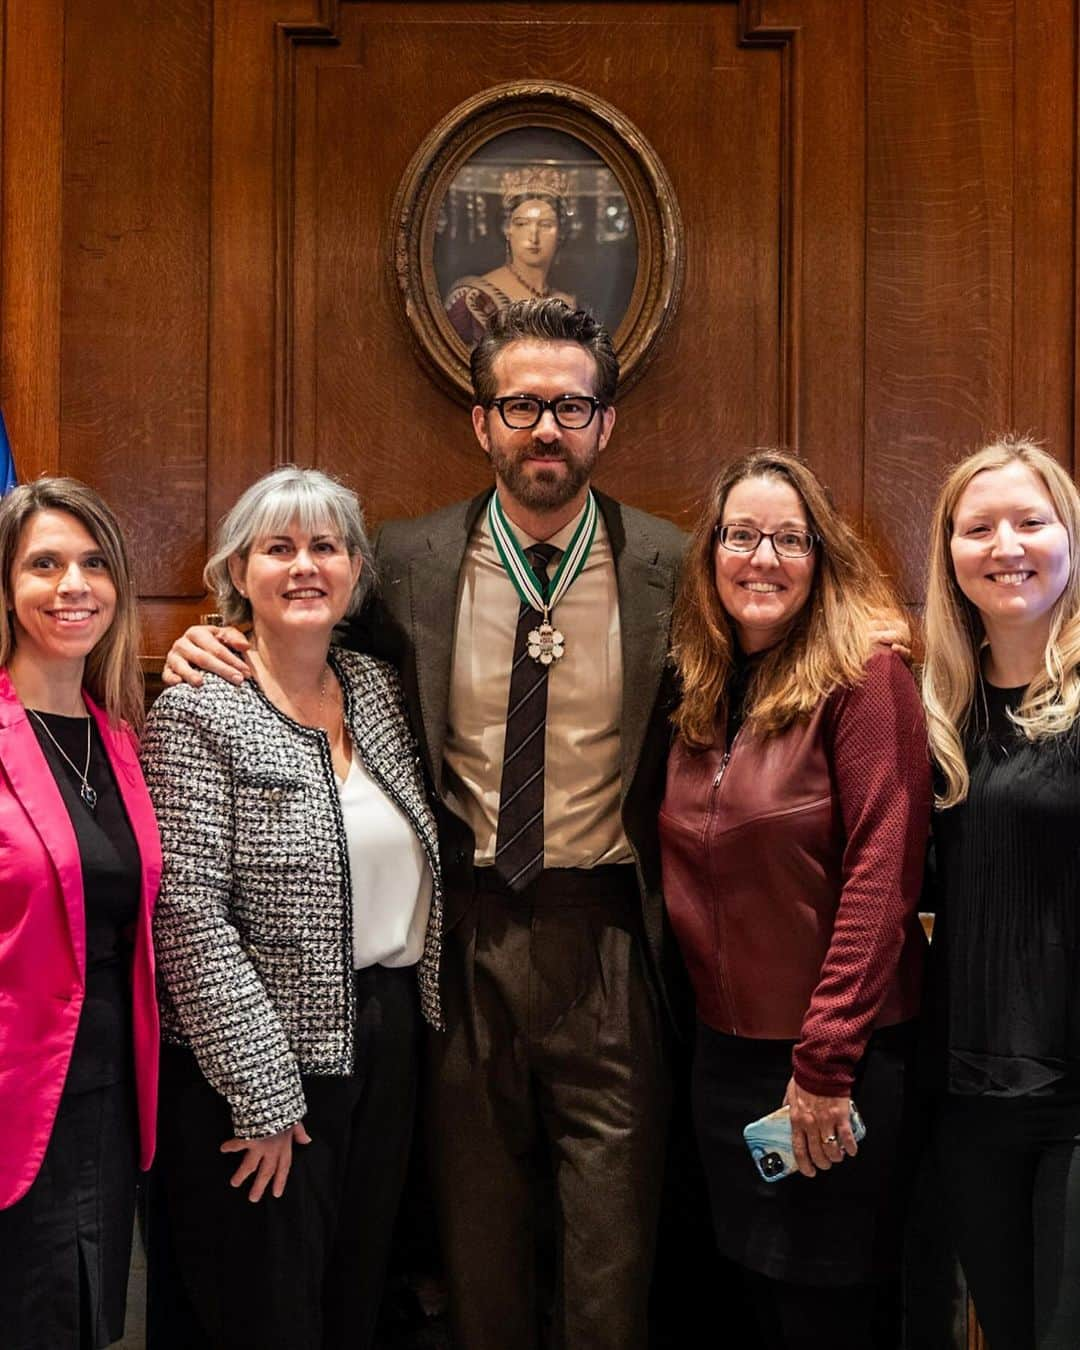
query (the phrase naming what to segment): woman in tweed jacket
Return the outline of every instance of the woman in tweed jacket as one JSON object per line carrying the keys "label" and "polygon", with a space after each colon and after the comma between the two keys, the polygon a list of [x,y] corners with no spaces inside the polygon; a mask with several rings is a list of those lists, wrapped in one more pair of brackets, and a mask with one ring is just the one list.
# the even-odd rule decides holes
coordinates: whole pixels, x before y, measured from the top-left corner
{"label": "woman in tweed jacket", "polygon": [[250,487],[227,517],[206,573],[227,622],[252,619],[251,678],[238,685],[214,677],[166,691],[150,712],[144,763],[163,838],[164,872],[156,922],[164,1041],[160,1156],[178,1274],[198,1323],[199,1346],[293,1350],[370,1346],[406,1160],[413,1112],[419,1018],[440,1024],[437,983],[441,917],[439,865],[434,823],[393,670],[381,661],[329,647],[333,626],[360,605],[368,549],[356,496],[319,472],[288,467]]}

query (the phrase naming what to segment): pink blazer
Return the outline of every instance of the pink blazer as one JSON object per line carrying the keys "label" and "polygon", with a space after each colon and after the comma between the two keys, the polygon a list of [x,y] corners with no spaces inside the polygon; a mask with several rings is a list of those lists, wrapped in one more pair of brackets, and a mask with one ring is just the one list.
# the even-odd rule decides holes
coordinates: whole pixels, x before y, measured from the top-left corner
{"label": "pink blazer", "polygon": [[[27,1192],[38,1172],[49,1140],[67,1072],[85,990],[85,915],[81,865],[75,833],[56,782],[5,670],[0,670],[0,1209],[11,1205]],[[150,919],[162,868],[157,825],[139,766],[134,736],[111,728],[105,715],[87,698],[87,705],[97,722],[138,847],[142,865],[141,903],[136,927],[133,972],[133,1026],[141,1168],[148,1168],[154,1154],[159,1038]]]}

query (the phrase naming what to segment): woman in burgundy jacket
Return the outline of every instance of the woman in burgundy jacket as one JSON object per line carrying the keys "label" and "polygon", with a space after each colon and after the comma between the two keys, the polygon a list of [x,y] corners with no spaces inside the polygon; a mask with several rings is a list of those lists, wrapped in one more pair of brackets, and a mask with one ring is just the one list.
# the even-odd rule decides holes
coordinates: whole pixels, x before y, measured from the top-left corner
{"label": "woman in burgundy jacket", "polygon": [[[807,464],[783,452],[757,452],[727,464],[714,485],[691,544],[674,619],[674,654],[683,687],[660,824],[668,911],[694,986],[698,1024],[693,1077],[694,1113],[721,1252],[740,1267],[768,1347],[876,1347],[891,1344],[882,1310],[896,1283],[906,1169],[902,1127],[924,946],[917,910],[930,810],[930,776],[923,718],[913,678],[901,658],[875,643],[882,616],[895,611],[895,601],[863,545],[844,522]],[[743,1140],[743,1127],[783,1106],[789,1109],[792,1152],[800,1174],[770,1183],[760,1175]],[[866,1123],[866,1140],[857,1145],[851,1125],[853,1100]]]}

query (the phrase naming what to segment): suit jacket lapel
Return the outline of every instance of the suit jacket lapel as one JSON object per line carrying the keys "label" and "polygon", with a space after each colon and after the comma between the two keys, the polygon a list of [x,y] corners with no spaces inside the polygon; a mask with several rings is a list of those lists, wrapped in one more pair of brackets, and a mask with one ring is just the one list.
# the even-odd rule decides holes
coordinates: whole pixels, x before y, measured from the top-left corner
{"label": "suit jacket lapel", "polygon": [[442,518],[429,532],[426,552],[419,552],[410,562],[411,619],[422,724],[428,765],[439,797],[444,797],[443,754],[447,727],[451,669],[460,573],[469,536],[491,494],[488,490],[468,503],[461,515]]}
{"label": "suit jacket lapel", "polygon": [[644,741],[667,660],[671,598],[674,581],[671,567],[661,559],[657,546],[635,529],[628,535],[619,503],[599,492],[597,498],[613,550],[619,599],[623,677],[620,767],[621,771],[621,796],[624,801],[636,773]]}

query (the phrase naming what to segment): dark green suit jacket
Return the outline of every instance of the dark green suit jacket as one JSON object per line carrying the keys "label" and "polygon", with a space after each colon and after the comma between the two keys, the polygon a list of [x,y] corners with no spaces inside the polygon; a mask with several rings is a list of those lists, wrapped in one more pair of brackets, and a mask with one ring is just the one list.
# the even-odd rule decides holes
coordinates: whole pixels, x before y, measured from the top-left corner
{"label": "dark green suit jacket", "polygon": [[[446,900],[444,924],[449,929],[460,916],[460,902],[469,889],[474,845],[471,829],[446,807],[444,755],[459,574],[470,534],[491,494],[486,492],[471,501],[458,503],[426,517],[387,523],[377,540],[378,596],[362,624],[355,628],[352,643],[392,660],[399,670],[410,717],[438,802]],[[623,826],[634,855],[640,889],[648,968],[659,997],[666,1003],[665,965],[671,960],[661,893],[657,816],[663,792],[673,683],[667,658],[671,612],[685,536],[671,524],[596,493],[613,552],[619,597],[623,673],[620,806]]]}

